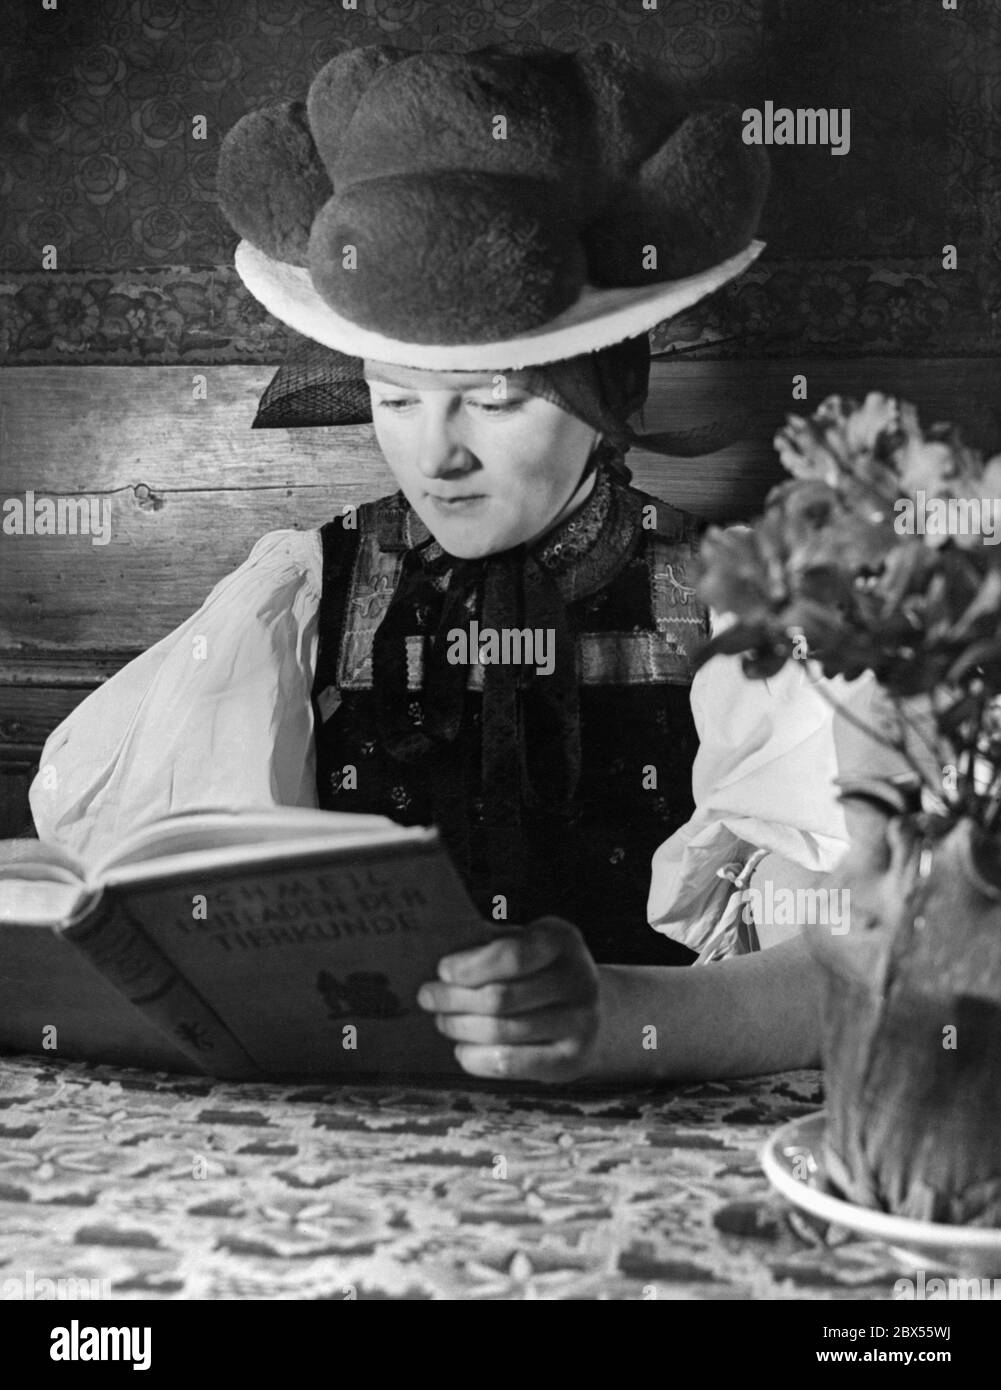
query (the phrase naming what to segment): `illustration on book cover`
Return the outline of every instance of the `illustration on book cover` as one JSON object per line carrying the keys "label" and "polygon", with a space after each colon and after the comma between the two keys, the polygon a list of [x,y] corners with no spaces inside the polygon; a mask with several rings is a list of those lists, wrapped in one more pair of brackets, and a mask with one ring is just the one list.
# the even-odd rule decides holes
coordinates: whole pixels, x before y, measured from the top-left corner
{"label": "illustration on book cover", "polygon": [[403,1016],[407,1011],[403,1009],[397,997],[389,988],[389,979],[384,973],[363,971],[350,973],[340,980],[324,969],[317,976],[316,986],[328,1008],[328,1018],[335,1019],[350,1016],[387,1019]]}

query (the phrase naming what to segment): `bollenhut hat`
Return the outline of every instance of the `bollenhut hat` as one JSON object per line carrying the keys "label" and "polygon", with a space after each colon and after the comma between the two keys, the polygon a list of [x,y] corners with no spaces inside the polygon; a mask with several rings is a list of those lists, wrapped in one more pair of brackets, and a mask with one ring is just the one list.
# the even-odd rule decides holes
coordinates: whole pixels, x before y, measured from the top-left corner
{"label": "bollenhut hat", "polygon": [[670,82],[616,45],[604,44],[575,53],[505,44],[459,55],[370,46],[340,53],[315,75],[305,102],[277,101],[244,116],[223,139],[217,184],[222,211],[242,239],[234,255],[237,272],[254,297],[287,326],[336,354],[431,370],[515,370],[592,353],[643,334],[738,276],[764,249],[754,237],[768,185],[768,156],[743,142],[740,109],[721,102],[684,103]]}

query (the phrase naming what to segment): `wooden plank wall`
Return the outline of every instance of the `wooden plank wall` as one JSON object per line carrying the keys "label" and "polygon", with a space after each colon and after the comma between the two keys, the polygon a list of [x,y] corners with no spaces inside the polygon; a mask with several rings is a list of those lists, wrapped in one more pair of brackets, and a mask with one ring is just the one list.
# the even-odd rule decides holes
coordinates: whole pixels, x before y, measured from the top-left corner
{"label": "wooden plank wall", "polygon": [[[98,547],[89,536],[0,536],[0,835],[21,832],[27,820],[25,789],[46,735],[90,689],[193,612],[215,582],[241,562],[256,538],[272,528],[317,526],[348,504],[364,502],[394,488],[369,427],[250,431],[257,398],[273,373],[267,367],[38,367],[0,371],[0,500],[24,495],[97,497],[111,503],[112,542]],[[636,449],[629,458],[638,485],[700,515],[721,521],[751,514],[780,476],[771,441],[787,412],[810,410],[829,392],[858,396],[877,388],[917,402],[924,420],[950,419],[964,423],[970,442],[989,450],[1001,449],[1001,358],[923,360],[866,358],[840,361],[656,361],[643,429],[678,432],[702,456],[665,459]],[[793,402],[792,381],[799,372],[807,376],[808,402]],[[205,376],[204,399],[193,388],[197,376]]]}

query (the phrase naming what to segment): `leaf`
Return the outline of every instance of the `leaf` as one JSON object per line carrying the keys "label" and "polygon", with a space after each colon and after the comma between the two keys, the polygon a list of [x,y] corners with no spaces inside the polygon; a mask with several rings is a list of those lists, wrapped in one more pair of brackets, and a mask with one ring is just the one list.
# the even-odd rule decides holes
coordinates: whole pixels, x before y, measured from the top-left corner
{"label": "leaf", "polygon": [[[716,655],[738,655],[760,648],[781,645],[782,635],[759,624],[748,624],[737,621],[709,640],[699,648],[694,657],[694,665],[697,670]],[[792,645],[787,644],[790,654]]]}
{"label": "leaf", "polygon": [[991,569],[985,575],[975,596],[953,626],[950,635],[953,640],[961,640],[968,635],[981,618],[995,618],[1001,615],[1001,570]]}
{"label": "leaf", "polygon": [[973,643],[967,647],[947,671],[944,678],[947,683],[952,684],[958,683],[970,672],[979,667],[984,667],[985,678],[992,687],[997,688],[1001,680],[1001,635]]}
{"label": "leaf", "polygon": [[816,604],[840,605],[850,601],[852,594],[852,587],[849,575],[844,571],[829,564],[816,564],[802,571],[796,577],[795,596]]}
{"label": "leaf", "polygon": [[937,727],[947,736],[952,737],[961,732],[962,726],[978,711],[980,702],[978,697],[968,692],[965,692],[945,710],[940,712],[936,717]]}
{"label": "leaf", "polygon": [[835,785],[838,789],[837,801],[860,800],[874,805],[889,818],[893,816],[918,813],[921,805],[921,782],[912,772],[892,776],[885,774],[851,774],[834,778]]}
{"label": "leaf", "polygon": [[878,582],[877,589],[883,601],[883,611],[888,615],[897,610],[905,595],[917,588],[923,588],[925,578],[934,565],[935,559],[917,539],[909,538],[902,539],[901,544],[887,554],[883,572]]}
{"label": "leaf", "polygon": [[789,658],[789,654],[780,652],[777,648],[755,650],[745,655],[742,660],[742,668],[746,676],[751,679],[768,679],[778,674]]}
{"label": "leaf", "polygon": [[704,536],[700,550],[696,587],[704,600],[719,612],[764,618],[771,609],[768,571],[755,531],[745,527],[723,529],[712,526]]}

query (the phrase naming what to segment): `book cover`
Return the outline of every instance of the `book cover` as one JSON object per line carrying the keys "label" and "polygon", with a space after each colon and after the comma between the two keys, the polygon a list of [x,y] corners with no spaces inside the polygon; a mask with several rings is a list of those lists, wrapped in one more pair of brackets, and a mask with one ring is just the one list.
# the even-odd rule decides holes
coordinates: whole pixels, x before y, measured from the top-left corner
{"label": "book cover", "polygon": [[[138,862],[128,852],[80,890],[77,909],[64,924],[17,922],[18,903],[32,898],[36,918],[42,917],[37,875],[19,899],[13,881],[0,879],[0,1047],[200,1070],[227,1078],[458,1073],[452,1046],[415,1001],[420,984],[435,977],[440,956],[490,938],[435,831],[393,829],[393,833],[308,838],[190,850],[198,835],[189,833],[180,851],[157,858],[155,843]],[[59,1042],[60,1030],[69,1032],[70,1053]],[[177,849],[165,831],[160,843]],[[109,987],[116,998],[108,1018]]]}

